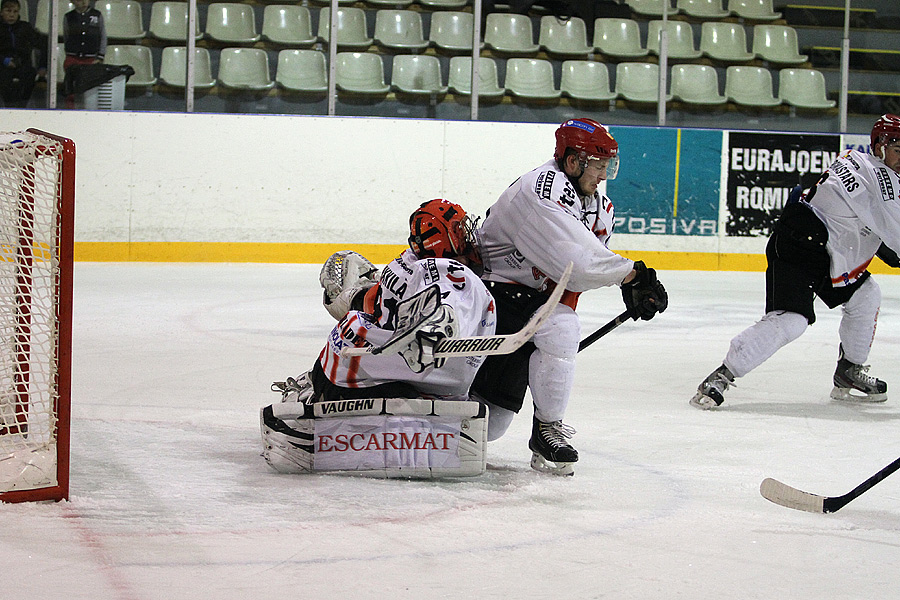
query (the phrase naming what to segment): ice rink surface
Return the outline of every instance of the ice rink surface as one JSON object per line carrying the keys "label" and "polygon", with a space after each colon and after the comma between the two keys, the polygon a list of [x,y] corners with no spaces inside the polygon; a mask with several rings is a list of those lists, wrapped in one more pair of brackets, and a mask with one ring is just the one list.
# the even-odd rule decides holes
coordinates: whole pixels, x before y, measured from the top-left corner
{"label": "ice rink surface", "polygon": [[[819,322],[731,390],[722,409],[705,413],[687,405],[698,383],[721,362],[731,337],[762,316],[762,273],[660,272],[670,295],[670,309],[650,322],[627,323],[580,354],[576,384],[566,421],[579,431],[572,441],[582,456],[571,479],[542,475],[529,469],[530,405],[520,413],[505,437],[489,445],[489,471],[475,479],[451,481],[382,480],[340,476],[295,476],[274,474],[260,457],[258,409],[281,398],[268,390],[271,382],[302,373],[312,365],[333,323],[321,306],[316,265],[130,264],[76,264],[75,295],[71,501],[58,504],[0,505],[0,563],[5,564],[0,600],[28,600],[435,599],[439,598],[570,599],[865,599],[897,597],[900,580],[900,476],[888,479],[834,515],[797,512],[766,502],[757,491],[762,478],[773,477],[816,494],[841,495],[899,456],[900,392],[882,405],[846,405],[828,399],[836,359],[838,314],[817,303]],[[884,297],[871,357],[872,373],[900,390],[900,276],[876,276]],[[623,310],[615,287],[583,294],[579,308],[585,336]]]}

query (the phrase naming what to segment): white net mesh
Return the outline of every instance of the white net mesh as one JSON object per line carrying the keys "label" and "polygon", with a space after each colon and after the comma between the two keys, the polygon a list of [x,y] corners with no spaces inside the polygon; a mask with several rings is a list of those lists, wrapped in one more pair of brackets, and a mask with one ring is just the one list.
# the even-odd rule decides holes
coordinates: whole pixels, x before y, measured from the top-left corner
{"label": "white net mesh", "polygon": [[28,133],[0,134],[0,492],[51,486],[56,484],[56,428],[58,393],[58,355],[59,225],[58,200],[63,146],[54,140]]}

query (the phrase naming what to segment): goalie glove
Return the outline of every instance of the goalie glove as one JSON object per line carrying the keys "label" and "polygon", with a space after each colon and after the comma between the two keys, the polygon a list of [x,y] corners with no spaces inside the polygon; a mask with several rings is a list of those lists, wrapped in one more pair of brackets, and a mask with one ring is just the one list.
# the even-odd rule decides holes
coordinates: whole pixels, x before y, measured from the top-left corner
{"label": "goalie glove", "polygon": [[343,318],[352,307],[357,295],[365,292],[377,283],[380,273],[377,267],[362,255],[352,251],[340,251],[332,255],[324,264],[320,272],[319,281],[324,291],[323,296],[323,303],[326,309],[332,317],[339,321]]}
{"label": "goalie glove", "polygon": [[650,320],[657,314],[665,311],[668,304],[668,297],[665,288],[658,280],[654,269],[646,267],[642,260],[634,263],[635,276],[630,282],[621,284],[623,299],[632,319]]}
{"label": "goalie glove", "polygon": [[439,368],[443,366],[446,360],[445,358],[435,358],[433,349],[445,338],[458,336],[458,325],[454,309],[450,305],[442,304],[436,312],[418,327],[413,338],[406,347],[400,349],[399,352],[410,369],[417,374],[430,367]]}

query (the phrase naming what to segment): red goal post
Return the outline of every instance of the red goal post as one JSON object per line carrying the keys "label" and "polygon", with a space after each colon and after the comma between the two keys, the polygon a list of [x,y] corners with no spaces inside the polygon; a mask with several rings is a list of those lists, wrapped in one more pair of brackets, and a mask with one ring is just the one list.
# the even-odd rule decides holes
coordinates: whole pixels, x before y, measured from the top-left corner
{"label": "red goal post", "polygon": [[74,225],[75,145],[70,139],[35,129],[24,132],[0,133],[0,502],[14,502],[68,499],[69,489],[69,453],[71,374],[72,288]]}

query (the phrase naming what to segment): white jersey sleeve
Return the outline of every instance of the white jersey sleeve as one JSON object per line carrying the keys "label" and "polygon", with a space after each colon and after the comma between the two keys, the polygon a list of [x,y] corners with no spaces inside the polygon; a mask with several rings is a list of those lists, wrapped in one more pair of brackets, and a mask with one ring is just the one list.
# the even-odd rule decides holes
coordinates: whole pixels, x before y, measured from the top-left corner
{"label": "white jersey sleeve", "polygon": [[613,228],[614,210],[609,199],[598,194],[588,198],[580,198],[568,178],[552,160],[519,178],[507,189],[490,209],[478,236],[487,280],[519,283],[537,289],[547,289],[551,281],[558,281],[568,264],[572,261],[574,268],[567,288],[575,293],[620,283],[633,268],[633,262],[612,252],[606,245]]}
{"label": "white jersey sleeve", "polygon": [[392,310],[396,302],[412,296],[433,284],[438,284],[442,294],[442,302],[453,307],[458,321],[459,336],[480,336],[495,335],[496,313],[492,297],[481,280],[469,269],[457,261],[446,259],[409,260],[412,256],[405,254],[384,268],[381,285],[385,287],[381,290],[382,316],[376,320],[373,316],[359,311],[352,311],[333,329],[328,341],[319,358],[324,372],[330,381],[338,386],[350,388],[363,388],[394,381],[408,382],[425,395],[451,399],[468,399],[468,392],[477,371],[485,357],[449,357],[441,368],[426,368],[422,373],[413,373],[399,354],[389,354],[343,357],[340,352],[345,345],[358,345],[361,338],[375,345],[383,345],[393,335]]}
{"label": "white jersey sleeve", "polygon": [[815,212],[825,224],[829,235],[827,247],[831,260],[832,285],[841,286],[855,282],[865,271],[883,240],[891,249],[900,250],[900,204],[897,197],[900,180],[897,174],[876,157],[853,150],[848,150],[839,156],[816,185],[816,191],[808,201]]}

